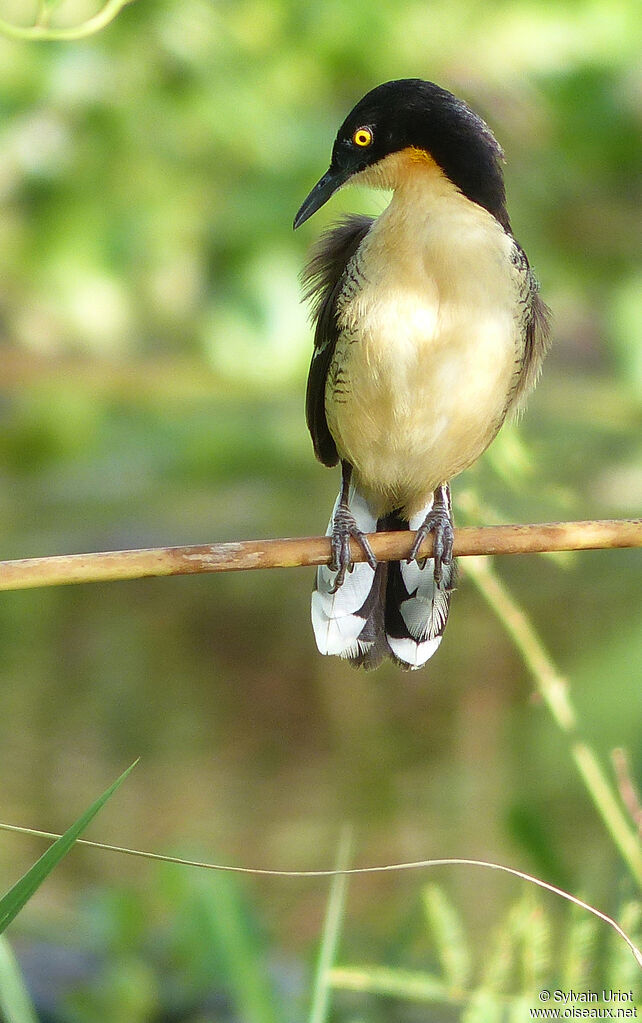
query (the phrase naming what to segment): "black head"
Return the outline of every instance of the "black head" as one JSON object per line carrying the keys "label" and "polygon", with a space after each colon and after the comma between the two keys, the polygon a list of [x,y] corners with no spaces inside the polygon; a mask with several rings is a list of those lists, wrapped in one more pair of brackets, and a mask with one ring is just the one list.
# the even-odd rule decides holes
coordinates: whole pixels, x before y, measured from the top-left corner
{"label": "black head", "polygon": [[339,130],[334,144],[330,168],[306,198],[295,218],[295,229],[321,207],[339,187],[356,174],[376,164],[388,155],[410,148],[425,151],[465,196],[486,209],[505,227],[509,227],[505,204],[505,194],[501,164],[503,152],[487,125],[465,103],[435,84],[419,79],[404,79],[385,83],[366,94],[348,115]]}

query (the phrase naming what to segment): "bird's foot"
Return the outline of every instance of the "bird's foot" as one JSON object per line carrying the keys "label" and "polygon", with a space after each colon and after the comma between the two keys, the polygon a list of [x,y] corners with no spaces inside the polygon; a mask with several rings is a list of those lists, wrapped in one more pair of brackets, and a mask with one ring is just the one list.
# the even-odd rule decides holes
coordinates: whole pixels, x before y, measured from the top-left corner
{"label": "bird's foot", "polygon": [[449,509],[444,503],[435,501],[434,505],[417,531],[415,537],[411,551],[407,559],[408,563],[419,560],[418,553],[423,543],[429,534],[433,534],[433,540],[434,578],[437,585],[441,585],[444,566],[449,566],[453,559],[454,532],[452,519]]}
{"label": "bird's foot", "polygon": [[358,526],[354,517],[347,506],[340,504],[334,515],[331,539],[332,558],[330,564],[331,570],[338,572],[330,592],[335,593],[343,583],[347,571],[351,571],[353,566],[350,547],[350,538],[353,537],[360,545],[370,566],[375,570],[377,562],[366,535]]}

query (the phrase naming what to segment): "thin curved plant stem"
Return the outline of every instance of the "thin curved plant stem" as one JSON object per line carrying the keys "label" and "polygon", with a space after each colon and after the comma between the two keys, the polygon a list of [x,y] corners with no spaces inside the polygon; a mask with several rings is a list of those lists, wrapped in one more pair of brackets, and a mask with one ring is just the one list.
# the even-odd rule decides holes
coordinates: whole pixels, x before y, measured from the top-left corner
{"label": "thin curved plant stem", "polygon": [[642,847],[638,836],[621,807],[614,788],[610,783],[593,750],[580,736],[567,680],[559,673],[531,622],[498,577],[489,561],[484,558],[470,558],[464,569],[495,613],[514,643],[535,680],[538,691],[558,726],[570,738],[570,752],[587,790],[602,819],[637,883],[642,888]]}
{"label": "thin curved plant stem", "polygon": [[[550,892],[589,912],[609,925],[627,944],[638,963],[642,968],[642,952],[614,919],[586,902],[558,887],[518,869],[491,861],[457,857],[440,858],[361,867],[346,867],[311,870],[284,870],[213,863],[160,854],[81,839],[77,839],[75,844],[151,860],[211,870],[258,876],[289,878],[326,878],[341,875],[364,875],[433,868],[444,866],[472,866],[504,872]],[[0,823],[0,830],[57,840],[59,835],[38,830]]]}

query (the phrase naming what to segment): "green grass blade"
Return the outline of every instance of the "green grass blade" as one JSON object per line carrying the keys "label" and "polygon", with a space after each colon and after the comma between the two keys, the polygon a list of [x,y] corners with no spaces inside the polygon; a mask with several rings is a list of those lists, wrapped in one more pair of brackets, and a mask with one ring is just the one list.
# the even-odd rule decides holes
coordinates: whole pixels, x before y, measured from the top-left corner
{"label": "green grass blade", "polygon": [[214,877],[199,877],[194,879],[194,891],[201,891],[202,935],[208,949],[215,950],[221,962],[227,990],[236,1010],[236,1018],[247,1023],[276,1023],[281,1018],[271,978],[266,967],[263,941],[256,932],[256,922],[248,911],[238,880],[230,875],[219,874]]}
{"label": "green grass blade", "polygon": [[461,1023],[503,1023],[506,1016],[506,1007],[502,998],[497,994],[487,989],[479,989],[472,996],[461,1017]]}
{"label": "green grass blade", "polygon": [[33,1006],[26,989],[11,947],[4,937],[0,937],[0,1018],[7,1023],[37,1023],[37,1017]]}
{"label": "green grass blade", "polygon": [[[628,953],[629,949],[613,936],[610,946],[610,953],[608,961],[608,984],[611,989],[623,991],[633,989],[634,993],[640,992],[639,981],[640,976],[639,967]],[[623,904],[618,915],[622,925],[639,945],[642,938],[642,903],[635,898]],[[640,998],[638,994],[636,1000],[639,1004]]]}
{"label": "green grass blade", "polygon": [[[346,874],[335,874],[332,880],[326,912],[322,939],[318,957],[309,1018],[309,1023],[322,1023],[326,1020],[330,1002],[331,980],[331,969],[336,956],[344,913],[348,878]],[[349,865],[352,842],[351,829],[345,828],[340,839],[335,866],[337,870],[345,870]]]}
{"label": "green grass blade", "polygon": [[88,808],[60,838],[56,840],[27,872],[0,900],[0,934],[5,930],[55,867],[71,848],[79,836],[108,800],[121,785],[136,765],[136,761]]}
{"label": "green grass blade", "polygon": [[423,891],[423,903],[426,916],[435,944],[445,979],[451,987],[463,990],[467,988],[472,973],[471,958],[464,926],[458,913],[441,888],[434,884],[428,884]]}
{"label": "green grass blade", "polygon": [[503,993],[509,989],[516,963],[518,942],[518,928],[517,923],[521,909],[519,903],[510,908],[505,920],[499,925],[490,941],[482,976],[481,990],[489,994],[498,994]]}
{"label": "green grass blade", "polygon": [[441,978],[415,971],[377,966],[364,965],[362,966],[334,967],[331,971],[330,978],[334,987],[341,989],[383,995],[392,998],[423,1002],[442,1002],[446,1004],[459,1005],[464,1001],[464,996],[454,997],[447,983]]}
{"label": "green grass blade", "polygon": [[523,990],[527,992],[536,992],[546,986],[547,979],[550,975],[552,956],[551,948],[552,944],[550,924],[543,908],[534,897],[532,892],[526,892],[524,899],[524,913],[522,927],[522,954],[521,958],[522,966]]}
{"label": "green grass blade", "polygon": [[[561,977],[563,989],[579,991],[590,989],[599,949],[599,925],[595,918],[573,906],[568,921],[565,953]],[[626,959],[632,959],[628,948],[623,944]],[[631,960],[635,969],[639,969],[634,960]]]}
{"label": "green grass blade", "polygon": [[[231,874],[199,870],[187,871],[182,864],[164,864],[159,874],[156,889],[160,894],[162,905],[175,908],[176,921],[169,925],[168,937],[158,939],[165,942],[168,961],[189,964],[189,984],[195,993],[211,990],[212,986],[224,990],[233,1009],[232,1015],[245,1023],[280,1023],[287,1018],[286,1008],[269,966],[269,950],[263,926],[239,879]],[[136,915],[145,914],[144,904]]]}

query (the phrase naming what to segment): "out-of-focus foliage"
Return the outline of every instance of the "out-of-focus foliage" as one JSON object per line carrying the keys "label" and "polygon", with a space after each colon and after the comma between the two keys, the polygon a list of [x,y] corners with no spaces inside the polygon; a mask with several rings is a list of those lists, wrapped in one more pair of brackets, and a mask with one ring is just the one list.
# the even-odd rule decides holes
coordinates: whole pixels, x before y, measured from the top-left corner
{"label": "out-of-focus foliage", "polygon": [[4,932],[72,847],[78,838],[135,766],[133,765],[100,796],[41,856],[18,882],[0,898],[0,935]]}
{"label": "out-of-focus foliage", "polygon": [[[460,1018],[465,1023],[490,1023],[507,1019],[533,1018],[550,999],[553,1010],[564,1011],[559,1004],[564,996],[594,993],[591,1002],[598,1002],[602,1013],[609,1007],[633,1018],[639,1010],[639,1000],[636,994],[639,967],[625,943],[611,934],[608,949],[601,955],[599,947],[599,925],[595,918],[578,915],[575,906],[566,916],[562,955],[553,955],[555,938],[549,914],[530,892],[512,905],[479,954],[474,956],[467,948],[464,929],[456,911],[439,888],[431,885],[427,892],[428,923],[434,949],[428,957],[430,969],[401,969],[368,965],[337,967],[331,972],[336,989],[361,993],[354,999],[359,1008],[377,1006],[386,996],[407,1003],[430,1004],[452,1009],[447,1018]],[[639,907],[638,903],[622,906],[621,916],[639,927]],[[474,958],[480,965],[471,977],[470,963]],[[612,1005],[621,997],[617,1009]]]}
{"label": "out-of-focus foliage", "polygon": [[[323,531],[337,487],[336,475],[315,464],[303,420],[303,392],[311,338],[296,279],[311,240],[345,209],[382,210],[386,196],[346,189],[294,236],[291,217],[327,164],[336,127],[357,98],[378,82],[400,76],[425,76],[457,92],[487,119],[505,148],[510,215],[555,315],[555,344],[528,411],[454,487],[461,510],[475,504],[486,519],[522,520],[638,514],[642,499],[642,355],[638,247],[641,86],[638,58],[641,10],[632,0],[460,0],[305,3],[281,0],[135,0],[106,30],[79,43],[25,43],[0,36],[0,532],[2,558]],[[520,864],[610,907],[620,901],[621,867],[544,709],[529,699],[530,682],[506,635],[465,581],[456,594],[446,639],[427,671],[408,677],[389,667],[369,677],[316,654],[308,619],[310,572],[293,570],[215,578],[166,579],[5,594],[0,605],[0,768],[3,818],[53,830],[66,825],[69,806],[86,803],[127,758],[144,757],[117,804],[101,814],[101,837],[132,846],[217,848],[228,861],[301,868],[329,865],[341,821],[354,819],[360,863],[466,853]],[[585,732],[604,758],[614,744],[630,747],[634,773],[641,773],[642,588],[639,552],[612,551],[557,558],[506,559],[499,568],[531,615],[573,689]],[[377,878],[353,883],[344,931],[345,961],[389,962],[418,904],[414,881]],[[26,932],[74,931],[73,894],[94,882],[148,883],[140,869],[83,851],[69,858],[43,895],[21,917]],[[317,942],[323,911],[323,889],[262,882],[252,890],[278,956],[298,958]],[[479,941],[496,922],[498,904],[515,900],[509,882],[460,875],[449,890]],[[8,887],[34,858],[32,845],[12,837],[0,842],[0,872]],[[92,15],[99,3],[64,0],[53,13],[70,24]],[[15,0],[0,0],[0,17],[27,23],[34,12]]]}
{"label": "out-of-focus foliage", "polygon": [[[396,965],[379,965],[366,960],[353,965],[335,952],[327,966],[333,1016],[312,1016],[305,975],[296,956],[275,956],[268,939],[235,879],[226,874],[199,874],[174,865],[148,866],[152,883],[133,892],[118,887],[93,893],[77,907],[76,941],[62,947],[43,941],[18,946],[26,978],[46,1019],[91,1023],[115,1020],[139,1023],[157,1019],[220,1023],[267,1023],[325,1019],[415,1022],[429,1018],[485,1023],[506,1018],[523,1018],[543,1003],[539,992],[622,992],[621,1007],[640,1010],[637,985],[640,969],[625,942],[592,915],[568,905],[555,920],[549,906],[528,891],[510,903],[484,942],[470,948],[466,924],[441,887],[431,884],[424,891],[425,916],[413,916],[386,957]],[[618,919],[639,942],[640,904],[632,901],[619,906]],[[425,1016],[430,1004],[439,1015]]]}
{"label": "out-of-focus foliage", "polygon": [[[526,3],[384,4],[296,4],[266,0],[234,4],[192,0],[182,3],[137,1],[104,33],[84,43],[27,45],[1,38],[2,158],[4,309],[9,337],[33,350],[55,352],[76,349],[98,353],[196,352],[222,373],[245,385],[248,375],[264,388],[299,376],[309,346],[298,305],[296,278],[302,248],[288,234],[294,208],[327,160],[336,124],[357,96],[383,78],[416,74],[436,78],[465,95],[488,119],[506,147],[511,203],[517,233],[527,241],[565,333],[596,346],[606,341],[604,323],[621,344],[625,363],[633,315],[629,305],[637,278],[631,260],[638,243],[635,179],[639,155],[639,80],[634,70],[639,15],[633,3],[544,5]],[[581,327],[593,321],[589,338]]]}
{"label": "out-of-focus foliage", "polygon": [[186,1023],[234,1023],[288,1023],[298,1018],[294,1005],[302,1005],[302,969],[294,957],[279,963],[235,879],[225,874],[207,875],[168,865],[159,870],[150,864],[148,868],[152,883],[132,892],[115,886],[109,891],[102,890],[89,894],[78,908],[74,940],[65,944],[50,939],[19,948],[25,974],[43,1018],[70,1023],[103,1023],[114,1020],[141,1023],[151,1020],[180,1020]]}

